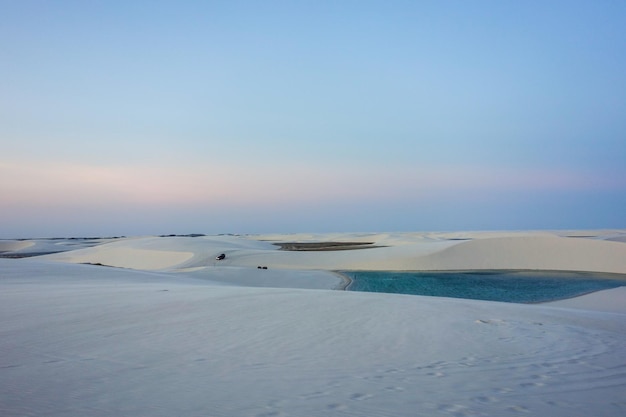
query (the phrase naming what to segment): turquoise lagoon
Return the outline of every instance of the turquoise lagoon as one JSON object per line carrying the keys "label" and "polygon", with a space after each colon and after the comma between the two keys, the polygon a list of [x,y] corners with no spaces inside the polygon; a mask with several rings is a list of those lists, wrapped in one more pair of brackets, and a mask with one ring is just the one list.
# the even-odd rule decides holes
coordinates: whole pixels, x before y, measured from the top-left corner
{"label": "turquoise lagoon", "polygon": [[444,272],[352,271],[341,271],[342,274],[350,278],[352,282],[346,289],[350,291],[359,291],[421,295],[522,303],[536,303],[569,298],[597,291],[626,285],[626,275],[616,274],[603,274],[576,272],[532,271],[478,271]]}

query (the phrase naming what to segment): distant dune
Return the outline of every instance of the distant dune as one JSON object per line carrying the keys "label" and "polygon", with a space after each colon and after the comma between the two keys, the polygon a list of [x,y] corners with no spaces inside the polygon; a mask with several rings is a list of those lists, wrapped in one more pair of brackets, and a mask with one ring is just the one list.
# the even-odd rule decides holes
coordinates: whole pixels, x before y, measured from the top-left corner
{"label": "distant dune", "polygon": [[[147,237],[104,240],[102,244],[79,250],[69,246],[64,249],[75,249],[47,256],[46,259],[74,263],[96,263],[113,266],[145,270],[176,270],[216,267],[215,257],[223,252],[228,256],[219,262],[219,266],[246,267],[266,266],[270,268],[291,269],[339,270],[430,270],[507,269],[550,270],[626,273],[626,244],[620,240],[626,236],[624,231],[585,231],[581,238],[582,232],[540,232],[393,233],[359,234],[204,236]],[[26,253],[25,249],[41,251],[42,242],[5,242],[4,245],[21,245],[16,250]],[[57,242],[56,249],[60,250],[61,242]]]}

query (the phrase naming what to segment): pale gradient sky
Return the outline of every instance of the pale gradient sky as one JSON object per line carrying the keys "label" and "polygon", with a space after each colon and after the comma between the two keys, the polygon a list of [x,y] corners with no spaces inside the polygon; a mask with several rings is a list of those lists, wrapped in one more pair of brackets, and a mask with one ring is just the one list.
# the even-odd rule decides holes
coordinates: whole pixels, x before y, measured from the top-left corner
{"label": "pale gradient sky", "polygon": [[63,1],[0,0],[0,238],[188,233],[220,233],[626,228],[626,2],[614,1]]}

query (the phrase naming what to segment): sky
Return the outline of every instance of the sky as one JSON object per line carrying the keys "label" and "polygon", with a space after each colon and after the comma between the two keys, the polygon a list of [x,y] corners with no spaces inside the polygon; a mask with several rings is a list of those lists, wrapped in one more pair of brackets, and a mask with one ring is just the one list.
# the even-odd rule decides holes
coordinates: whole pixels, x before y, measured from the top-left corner
{"label": "sky", "polygon": [[491,230],[626,228],[626,3],[619,1],[270,1],[70,1],[0,0],[0,238],[175,234]]}

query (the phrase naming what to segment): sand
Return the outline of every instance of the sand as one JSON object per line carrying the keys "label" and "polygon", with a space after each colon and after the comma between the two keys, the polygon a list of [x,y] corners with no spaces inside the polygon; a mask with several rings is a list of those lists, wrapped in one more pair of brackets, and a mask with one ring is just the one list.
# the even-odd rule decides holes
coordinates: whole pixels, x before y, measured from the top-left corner
{"label": "sand", "polygon": [[[64,252],[21,259],[0,259],[0,416],[173,416],[493,416],[520,415],[543,416],[623,416],[626,411],[626,286],[572,299],[537,305],[528,305],[430,297],[337,291],[343,280],[331,271],[339,269],[549,269],[626,273],[626,230],[600,231],[416,233],[176,237],[143,237],[53,244]],[[332,251],[283,251],[274,242],[373,242],[378,248]],[[2,241],[6,253],[27,255],[53,243],[42,239],[28,245]],[[222,262],[214,259],[221,253],[228,255]]]}

